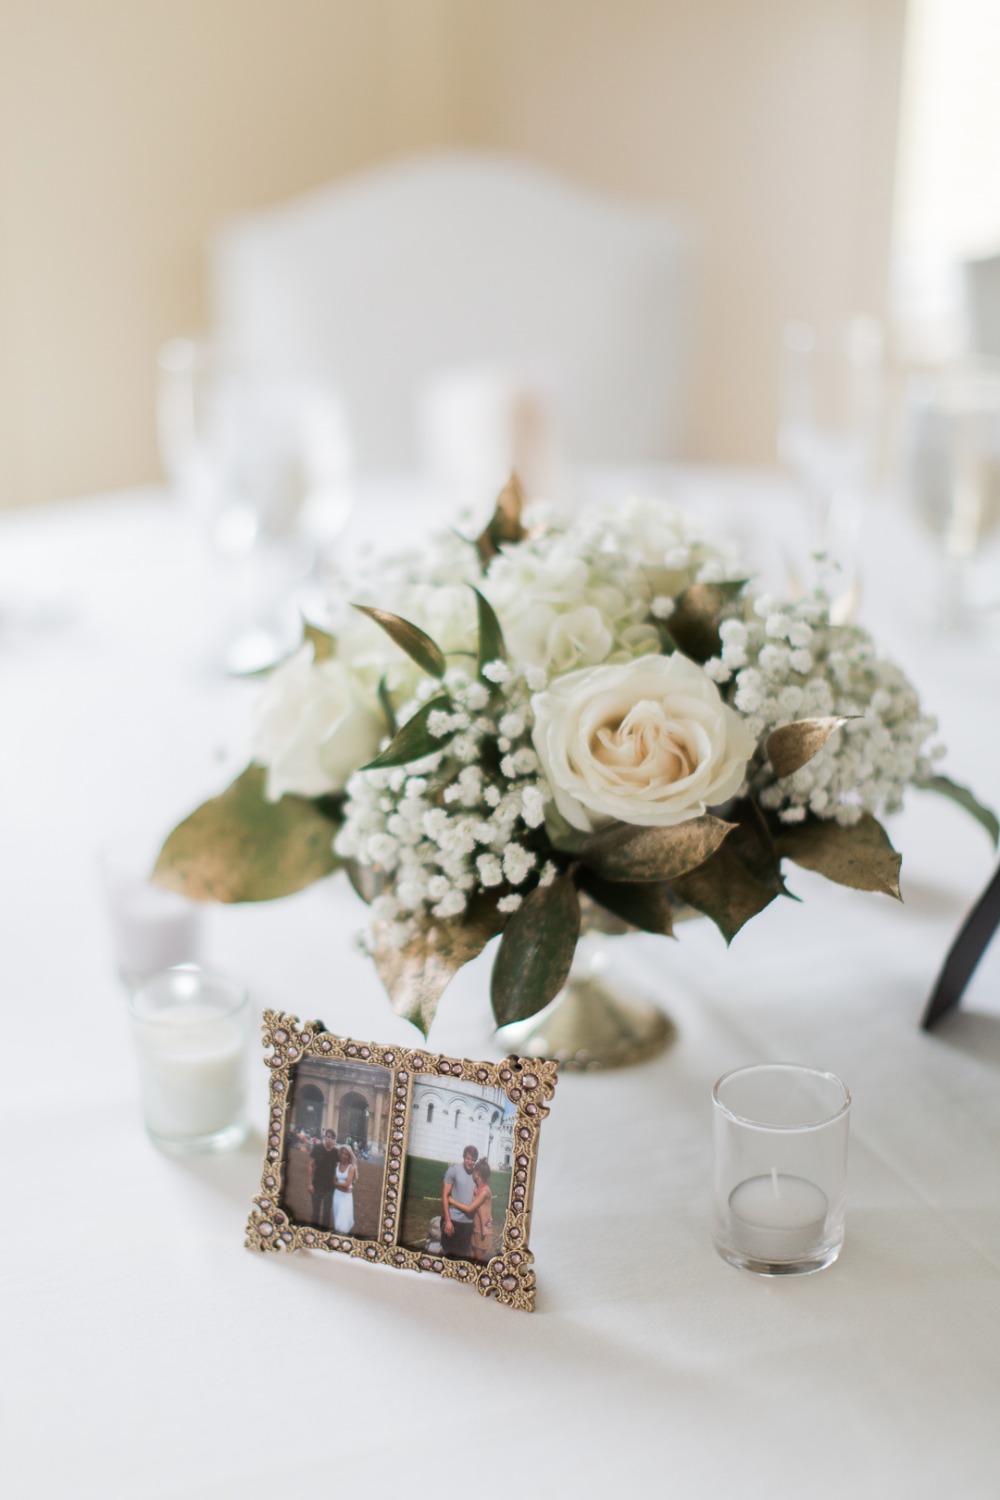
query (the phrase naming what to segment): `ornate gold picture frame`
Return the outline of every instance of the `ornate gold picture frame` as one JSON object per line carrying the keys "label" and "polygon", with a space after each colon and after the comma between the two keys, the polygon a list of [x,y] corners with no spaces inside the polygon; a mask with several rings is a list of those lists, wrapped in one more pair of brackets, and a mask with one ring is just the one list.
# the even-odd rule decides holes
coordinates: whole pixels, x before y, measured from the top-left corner
{"label": "ornate gold picture frame", "polygon": [[322,1025],[268,1009],[263,1016],[264,1061],[270,1072],[269,1126],[260,1190],[254,1198],[244,1241],[248,1248],[277,1252],[317,1249],[460,1281],[506,1305],[529,1311],[534,1307],[535,1281],[529,1235],[539,1131],[557,1082],[555,1062],[509,1057],[498,1063],[459,1060],[416,1048],[356,1042],[327,1032]]}

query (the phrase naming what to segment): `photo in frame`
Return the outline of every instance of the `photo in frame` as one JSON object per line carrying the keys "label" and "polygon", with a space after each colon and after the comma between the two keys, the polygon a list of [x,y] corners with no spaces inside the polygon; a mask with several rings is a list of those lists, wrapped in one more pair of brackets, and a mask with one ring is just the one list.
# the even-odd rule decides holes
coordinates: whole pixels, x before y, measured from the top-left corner
{"label": "photo in frame", "polygon": [[269,1126],[259,1193],[254,1198],[246,1232],[247,1248],[276,1252],[313,1248],[460,1281],[508,1306],[532,1311],[535,1298],[534,1264],[529,1239],[539,1131],[555,1089],[558,1065],[550,1061],[509,1057],[495,1063],[460,1060],[414,1048],[358,1042],[328,1033],[322,1025],[269,1009],[262,1018],[265,1061],[270,1073]]}

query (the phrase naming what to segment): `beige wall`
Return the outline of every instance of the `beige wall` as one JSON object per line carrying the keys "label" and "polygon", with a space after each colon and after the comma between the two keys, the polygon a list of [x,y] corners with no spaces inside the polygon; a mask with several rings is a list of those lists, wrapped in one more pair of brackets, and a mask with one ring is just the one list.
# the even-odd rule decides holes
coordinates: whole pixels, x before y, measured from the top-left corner
{"label": "beige wall", "polygon": [[399,151],[445,142],[493,145],[518,150],[596,186],[682,206],[701,220],[706,232],[700,356],[696,379],[694,437],[697,457],[766,461],[773,451],[775,349],[781,318],[798,311],[828,314],[883,306],[904,0],[0,0],[0,501],[16,503],[107,488],[156,476],[152,363],[159,343],[204,321],[203,246],[214,225],[231,213],[267,204]]}

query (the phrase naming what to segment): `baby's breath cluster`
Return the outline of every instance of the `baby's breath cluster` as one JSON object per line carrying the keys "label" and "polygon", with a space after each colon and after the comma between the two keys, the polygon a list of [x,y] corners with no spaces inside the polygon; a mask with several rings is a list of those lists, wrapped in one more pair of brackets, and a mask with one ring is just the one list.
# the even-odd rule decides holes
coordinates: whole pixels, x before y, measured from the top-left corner
{"label": "baby's breath cluster", "polygon": [[802,821],[808,813],[850,826],[865,812],[898,811],[906,784],[931,771],[931,762],[945,753],[942,746],[925,747],[937,728],[936,720],[923,714],[914,688],[899,667],[879,655],[871,638],[862,628],[831,623],[827,594],[820,591],[795,602],[780,601],[766,594],[748,600],[739,612],[720,626],[721,652],[704,666],[758,739],[795,720],[840,715],[849,720],[809,762],[789,776],[775,779],[764,765],[757,787],[758,802],[788,824]]}
{"label": "baby's breath cluster", "polygon": [[[444,680],[451,707],[431,710],[428,720],[429,735],[442,741],[442,748],[406,766],[357,772],[348,782],[345,820],[336,840],[336,852],[387,875],[387,891],[374,902],[375,914],[396,946],[403,946],[428,917],[444,919],[461,915],[479,889],[496,891],[501,913],[516,911],[528,889],[554,880],[557,868],[538,851],[545,846],[537,833],[544,823],[548,795],[530,739],[527,700],[531,690],[525,676],[501,661],[486,664],[483,683],[464,667],[451,667]],[[440,690],[440,684],[424,682],[399,716],[404,722]]]}

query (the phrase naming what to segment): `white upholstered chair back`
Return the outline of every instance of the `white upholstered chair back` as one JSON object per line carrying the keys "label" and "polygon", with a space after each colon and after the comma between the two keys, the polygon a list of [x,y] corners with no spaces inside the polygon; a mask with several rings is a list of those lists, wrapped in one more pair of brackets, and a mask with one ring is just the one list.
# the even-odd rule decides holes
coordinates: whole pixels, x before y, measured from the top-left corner
{"label": "white upholstered chair back", "polygon": [[417,459],[416,421],[420,392],[435,379],[466,367],[501,368],[529,378],[553,394],[567,454],[573,462],[643,461],[676,456],[683,445],[694,288],[695,236],[689,227],[663,211],[588,193],[543,170],[494,154],[452,151],[403,160],[322,189],[309,197],[234,221],[220,231],[213,246],[213,331],[242,355],[286,373],[330,381],[346,405],[357,465],[364,470],[410,467]]}

